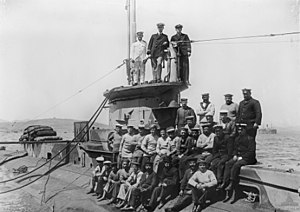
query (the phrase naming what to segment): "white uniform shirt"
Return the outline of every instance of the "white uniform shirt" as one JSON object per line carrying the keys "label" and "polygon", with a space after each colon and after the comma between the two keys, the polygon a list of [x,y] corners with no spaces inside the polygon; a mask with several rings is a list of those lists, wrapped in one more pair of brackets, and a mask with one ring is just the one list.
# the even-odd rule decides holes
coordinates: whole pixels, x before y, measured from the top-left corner
{"label": "white uniform shirt", "polygon": [[207,122],[206,118],[205,117],[206,115],[210,115],[214,116],[215,112],[215,108],[214,104],[210,103],[209,103],[207,107],[207,103],[203,103],[205,102],[202,103],[204,108],[206,107],[208,108],[204,109],[201,106],[201,102],[197,111],[197,115],[199,116],[199,120],[200,124],[202,122]]}
{"label": "white uniform shirt", "polygon": [[136,41],[136,42],[132,44],[131,49],[131,51],[130,58],[136,61],[143,61],[146,57],[146,51],[147,45],[146,41],[142,40],[143,41]]}

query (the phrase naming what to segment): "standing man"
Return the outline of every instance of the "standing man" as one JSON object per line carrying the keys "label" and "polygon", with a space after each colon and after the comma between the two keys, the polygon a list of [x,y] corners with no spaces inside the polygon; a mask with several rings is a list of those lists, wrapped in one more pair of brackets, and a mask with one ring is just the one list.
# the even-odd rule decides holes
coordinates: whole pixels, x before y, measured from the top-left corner
{"label": "standing man", "polygon": [[224,95],[225,97],[225,104],[224,104],[221,106],[220,111],[223,110],[227,110],[228,112],[228,117],[232,119],[230,120],[235,120],[238,113],[238,108],[239,108],[238,104],[232,101],[232,96],[234,95],[230,94],[226,94]]}
{"label": "standing man", "polygon": [[187,124],[186,122],[186,118],[189,116],[193,116],[194,118],[194,123],[195,125],[197,118],[196,120],[196,115],[194,110],[187,105],[188,99],[186,98],[181,98],[181,106],[182,107],[178,108],[176,116],[175,125],[178,131],[180,132],[181,128],[185,126]]}
{"label": "standing man", "polygon": [[255,99],[252,98],[251,93],[251,89],[245,89],[242,89],[244,100],[240,102],[238,112],[237,118],[237,122],[242,123],[246,123],[247,125],[247,134],[255,139],[259,125],[261,125],[262,115],[261,106],[259,101]]}
{"label": "standing man", "polygon": [[123,136],[120,144],[119,153],[119,161],[121,161],[126,160],[131,161],[134,149],[135,149],[136,144],[134,141],[134,126],[130,124],[128,124],[127,127],[128,133],[127,133],[124,135]]}
{"label": "standing man", "polygon": [[177,58],[177,70],[179,81],[181,81],[187,84],[188,85],[190,85],[189,78],[189,58],[191,55],[191,45],[190,40],[187,34],[183,34],[182,31],[183,25],[179,24],[175,26],[176,34],[171,37],[171,42],[176,52]]}
{"label": "standing man", "polygon": [[199,117],[199,122],[200,124],[208,121],[206,119],[205,117],[206,115],[210,115],[214,116],[215,112],[215,108],[214,104],[212,104],[209,100],[209,93],[203,93],[202,96],[202,102],[200,102],[200,106],[198,111],[197,114]]}
{"label": "standing man", "polygon": [[137,32],[137,41],[131,45],[131,55],[130,55],[132,66],[133,64],[133,85],[142,84],[144,84],[145,80],[145,67],[144,60],[146,57],[146,49],[147,45],[146,41],[142,40],[143,36],[143,32]]}
{"label": "standing man", "polygon": [[157,23],[158,33],[151,36],[148,47],[147,53],[151,58],[151,62],[153,74],[153,78],[152,83],[158,83],[162,82],[161,77],[162,67],[163,59],[164,61],[166,54],[165,50],[166,51],[169,45],[169,43],[168,36],[164,34],[163,35],[164,25],[163,23]]}

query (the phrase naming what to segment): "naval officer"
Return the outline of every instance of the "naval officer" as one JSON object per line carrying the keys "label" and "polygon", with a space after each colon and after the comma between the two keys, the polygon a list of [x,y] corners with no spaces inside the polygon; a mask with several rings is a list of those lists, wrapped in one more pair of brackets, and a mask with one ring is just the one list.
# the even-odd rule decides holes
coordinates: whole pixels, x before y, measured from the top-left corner
{"label": "naval officer", "polygon": [[246,89],[242,89],[244,100],[240,102],[238,112],[237,118],[237,122],[246,123],[247,125],[247,133],[255,139],[259,125],[261,125],[262,115],[261,106],[259,101],[251,97],[251,89],[244,88]]}
{"label": "naval officer", "polygon": [[162,66],[163,60],[165,59],[166,55],[166,51],[169,45],[169,41],[167,35],[163,33],[164,28],[164,24],[162,23],[158,23],[157,25],[158,33],[152,35],[149,42],[148,47],[147,53],[151,58],[151,62],[153,74],[153,78],[152,83],[157,83],[162,82],[161,78]]}

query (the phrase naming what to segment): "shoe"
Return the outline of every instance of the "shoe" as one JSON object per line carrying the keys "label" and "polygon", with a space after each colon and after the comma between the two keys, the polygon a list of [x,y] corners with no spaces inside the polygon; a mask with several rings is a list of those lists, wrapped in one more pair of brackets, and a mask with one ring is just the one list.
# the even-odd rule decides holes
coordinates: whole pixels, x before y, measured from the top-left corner
{"label": "shoe", "polygon": [[138,83],[133,83],[133,87],[134,86],[138,85]]}
{"label": "shoe", "polygon": [[228,201],[231,197],[229,194],[229,191],[226,191],[226,195],[223,201],[224,203]]}
{"label": "shoe", "polygon": [[164,205],[163,201],[162,203],[161,201],[158,206],[158,209],[161,209]]}
{"label": "shoe", "polygon": [[108,205],[113,204],[116,200],[113,198],[111,198],[107,204]]}
{"label": "shoe", "polygon": [[159,79],[158,81],[157,79],[157,83],[162,83],[162,80]]}
{"label": "shoe", "polygon": [[188,81],[186,81],[186,85],[191,86],[191,83]]}
{"label": "shoe", "polygon": [[99,202],[105,200],[105,197],[99,197],[101,198],[97,198]]}
{"label": "shoe", "polygon": [[197,210],[197,205],[194,204],[193,209],[192,207],[192,212],[196,212]]}
{"label": "shoe", "polygon": [[149,205],[145,205],[144,208],[148,211],[152,211],[152,207]]}
{"label": "shoe", "polygon": [[130,207],[130,206],[126,204],[126,205],[120,208],[121,211],[124,211],[125,209],[125,212],[127,208]]}
{"label": "shoe", "polygon": [[125,202],[124,200],[122,203],[121,201],[118,205],[114,206],[117,208],[121,208],[124,207],[126,203]]}
{"label": "shoe", "polygon": [[131,206],[129,206],[123,209],[120,210],[126,211],[130,211],[135,210],[135,208]]}
{"label": "shoe", "polygon": [[195,212],[201,212],[202,211],[202,207],[200,203],[197,207]]}
{"label": "shoe", "polygon": [[92,188],[90,191],[85,194],[89,194],[94,193],[94,190]]}

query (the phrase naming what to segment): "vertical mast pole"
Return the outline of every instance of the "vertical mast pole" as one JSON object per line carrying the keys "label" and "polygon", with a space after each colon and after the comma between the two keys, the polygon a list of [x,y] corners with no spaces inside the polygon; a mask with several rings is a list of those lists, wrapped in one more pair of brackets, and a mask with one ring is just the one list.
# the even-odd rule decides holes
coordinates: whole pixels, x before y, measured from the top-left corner
{"label": "vertical mast pole", "polygon": [[125,7],[127,11],[127,34],[128,32],[127,37],[128,41],[126,42],[128,42],[127,53],[126,65],[127,81],[129,86],[131,84],[131,80],[130,65],[130,45],[131,41],[130,37],[131,32],[130,15],[130,0],[127,0],[126,3],[126,7]]}
{"label": "vertical mast pole", "polygon": [[136,40],[136,0],[132,0],[133,2],[133,8],[132,6],[133,11],[132,16],[133,14],[132,19],[132,29],[131,40],[133,44]]}

